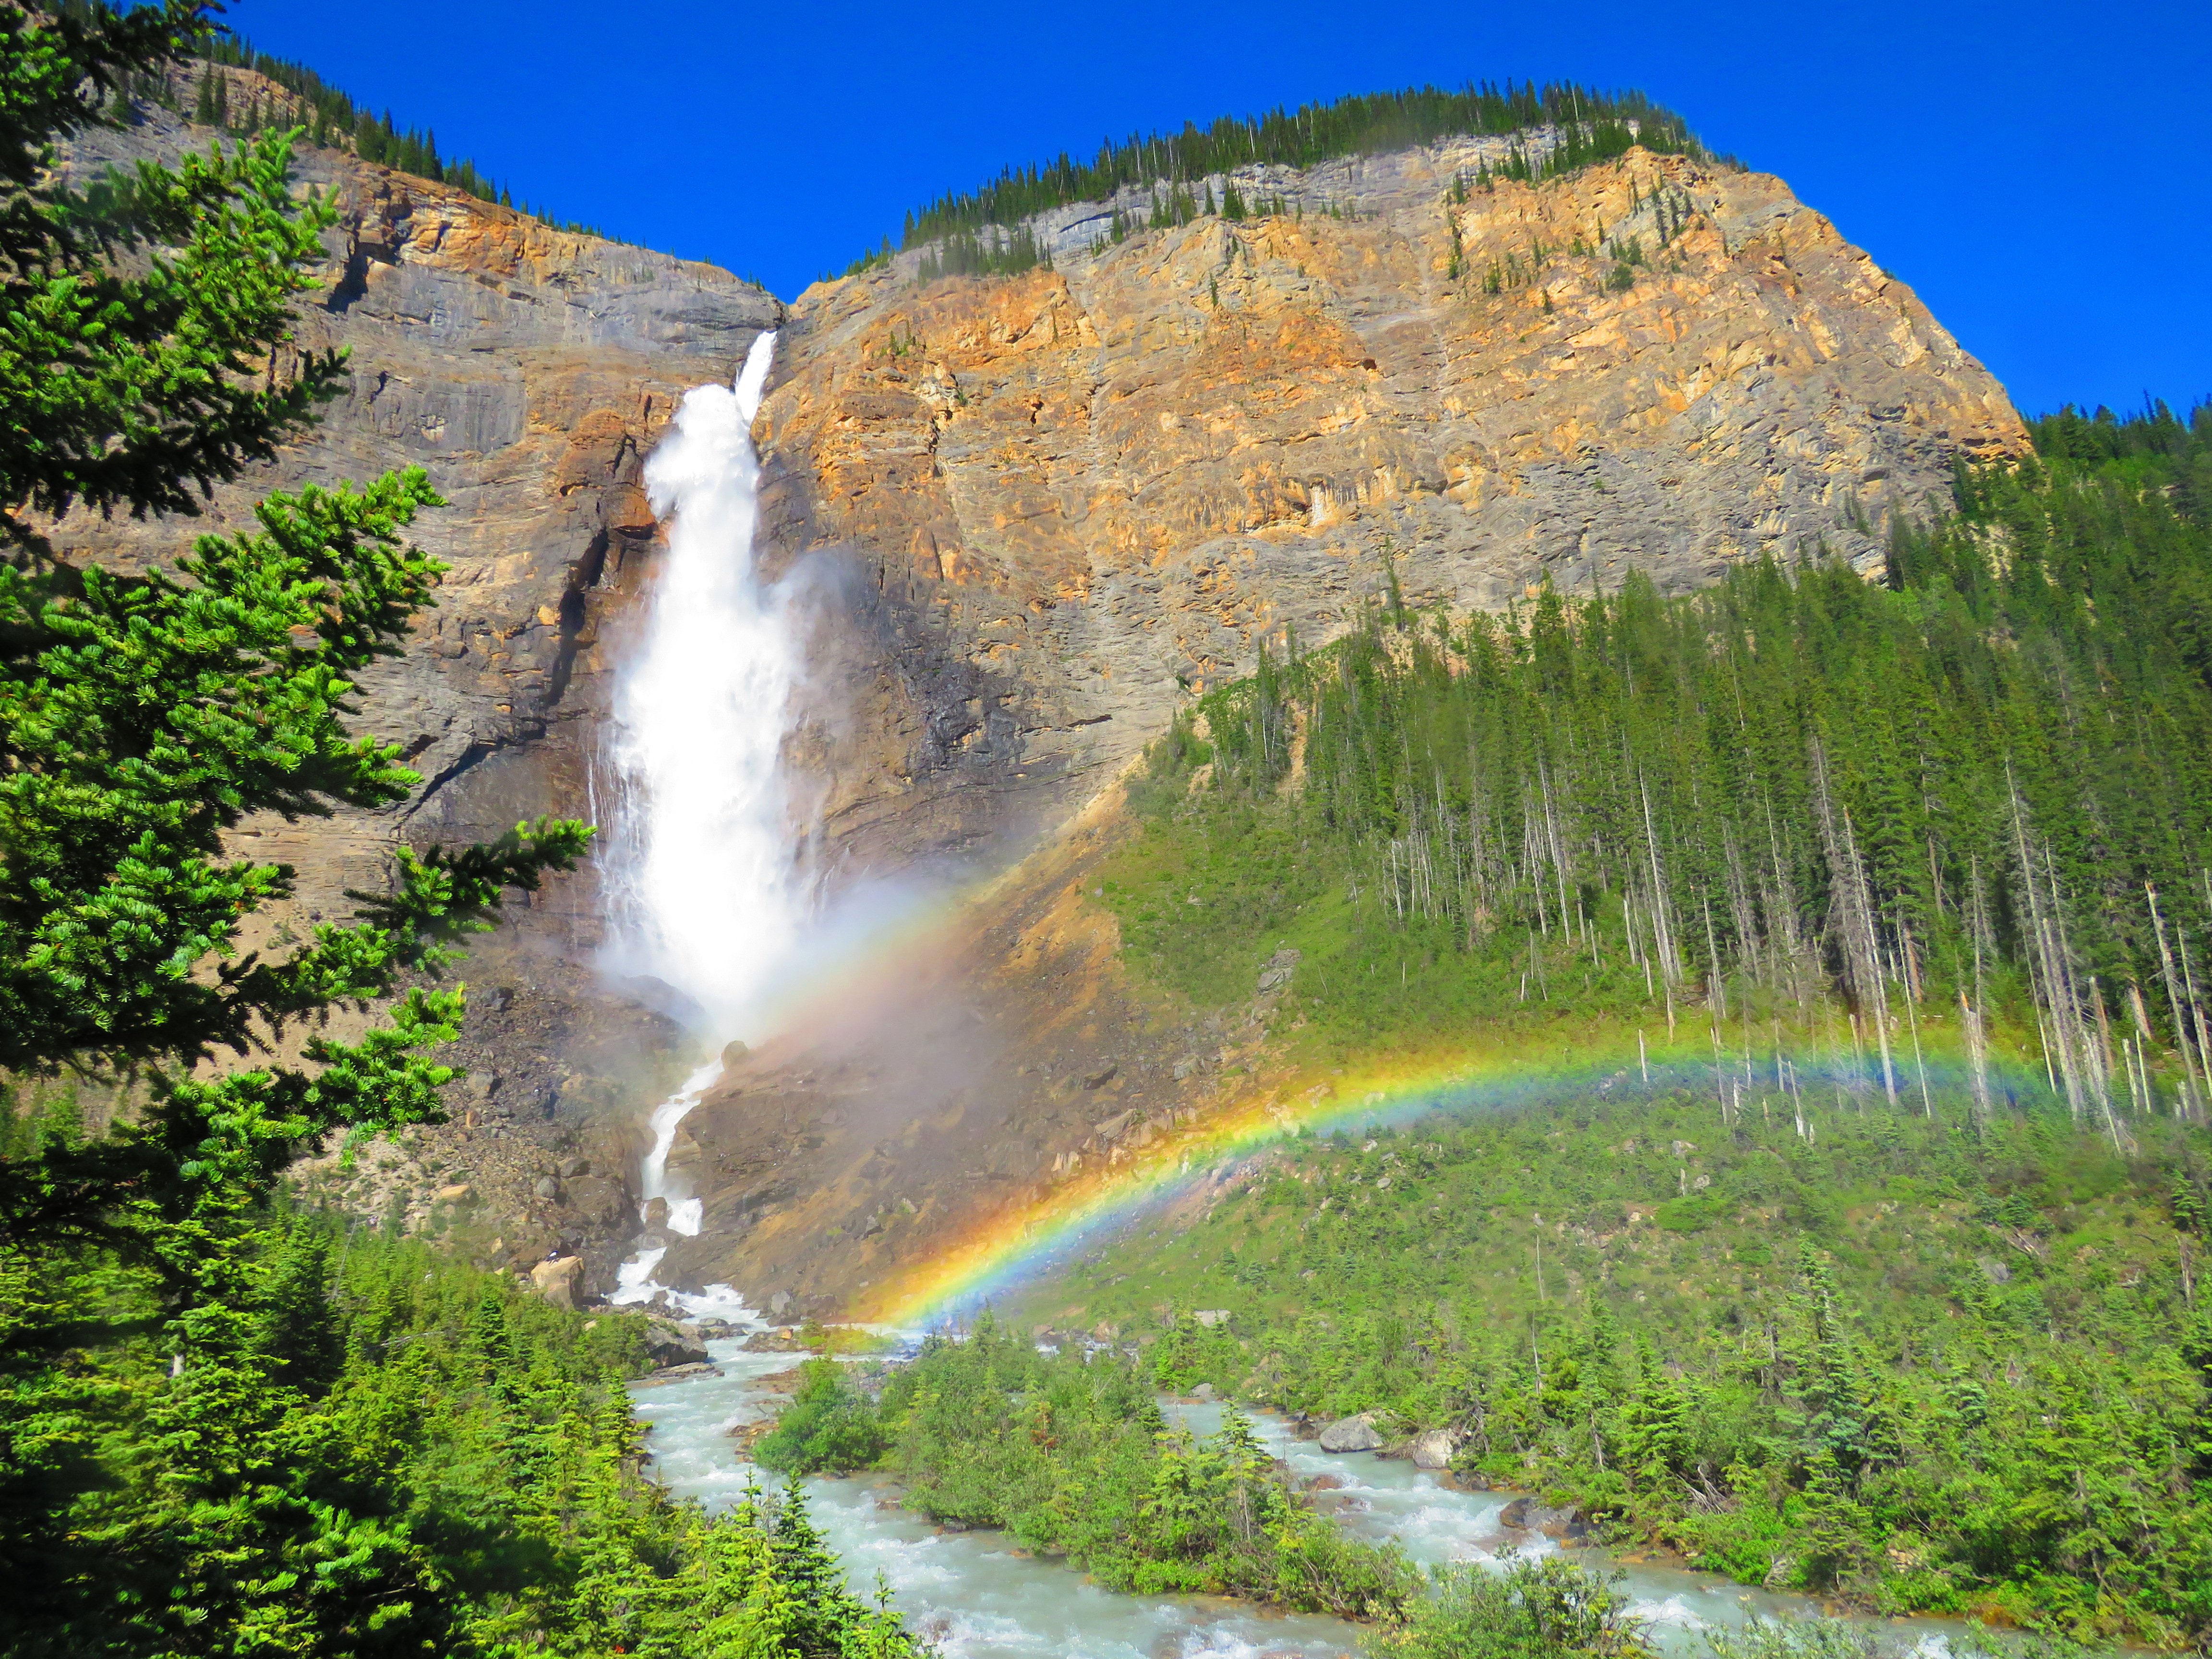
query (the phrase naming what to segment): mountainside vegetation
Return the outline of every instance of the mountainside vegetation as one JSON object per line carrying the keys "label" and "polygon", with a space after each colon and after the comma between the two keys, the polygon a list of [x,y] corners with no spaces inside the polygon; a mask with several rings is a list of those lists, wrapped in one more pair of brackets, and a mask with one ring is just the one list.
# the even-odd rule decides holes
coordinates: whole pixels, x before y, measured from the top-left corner
{"label": "mountainside vegetation", "polygon": [[2131,1121],[2157,1112],[2201,1123],[2207,1118],[2212,776],[2201,760],[2212,737],[2212,522],[2206,516],[2212,409],[2183,421],[2162,411],[2125,423],[2064,415],[2041,424],[2041,459],[1960,477],[1955,517],[1895,531],[1886,581],[1869,581],[1830,560],[1742,565],[1711,589],[1668,599],[1633,574],[1615,592],[1540,593],[1503,616],[1417,615],[1401,603],[1386,549],[1382,599],[1346,640],[1310,656],[1283,640],[1249,678],[1207,694],[1157,747],[1131,798],[1142,828],[1101,884],[1141,972],[1200,1004],[1238,1001],[1274,952],[1297,950],[1297,1046],[1315,1060],[1421,1048],[1439,1033],[1541,1030],[1570,1018],[1679,1036],[1691,1019],[1735,1062],[1783,1056],[1917,1109],[1931,1054],[1964,1069],[1978,1121],[2028,1079],[2124,1146]]}
{"label": "mountainside vegetation", "polygon": [[[54,169],[56,140],[128,116],[129,88],[180,70],[207,40],[205,8],[170,0],[125,11],[0,12],[0,395],[10,414],[0,454],[0,1557],[11,1569],[0,1643],[10,1655],[745,1654],[847,1659],[912,1651],[896,1614],[854,1601],[796,1499],[759,1497],[714,1522],[647,1484],[621,1379],[642,1357],[631,1321],[575,1317],[428,1252],[292,1213],[279,1183],[300,1154],[438,1119],[464,997],[443,979],[511,889],[529,891],[583,854],[586,826],[541,819],[483,846],[399,848],[384,889],[279,949],[242,950],[246,919],[293,890],[293,872],[230,852],[225,834],[251,812],[303,816],[399,802],[420,783],[393,746],[349,729],[361,674],[399,649],[442,569],[403,538],[416,514],[442,506],[419,469],[264,499],[253,530],[200,535],[171,568],[121,571],[56,557],[45,517],[78,508],[183,515],[301,428],[343,368],[326,356],[280,375],[295,298],[332,209],[290,195],[289,132],[70,188]],[[81,1085],[125,1108],[88,1127],[74,1109]],[[328,1026],[344,1010],[369,1017],[350,1042]]]}
{"label": "mountainside vegetation", "polygon": [[963,1341],[933,1337],[911,1362],[896,1368],[875,1406],[858,1398],[832,1360],[810,1361],[793,1404],[756,1450],[763,1465],[799,1472],[878,1466],[901,1476],[904,1504],[941,1522],[1005,1528],[1025,1545],[1066,1557],[1109,1587],[1140,1594],[1235,1594],[1298,1610],[1369,1619],[1398,1614],[1421,1581],[1399,1553],[1349,1538],[1293,1490],[1246,1419],[1231,1408],[1218,1433],[1200,1439],[1169,1425],[1152,1396],[1152,1379],[1115,1354],[1046,1353],[986,1316]]}
{"label": "mountainside vegetation", "polygon": [[1396,1431],[1448,1428],[1469,1475],[1542,1489],[1717,1571],[1899,1610],[1966,1612],[2187,1649],[2212,1635],[2212,1316],[2202,1289],[2212,1154],[2206,1123],[2207,740],[2211,738],[2212,409],[2122,420],[2069,411],[2035,424],[2036,460],[1960,476],[1954,517],[1894,528],[1885,580],[1870,581],[1825,559],[1747,566],[1705,592],[1541,593],[1504,617],[1418,616],[1386,591],[1362,628],[1322,653],[1283,644],[1177,723],[1130,790],[1137,830],[1099,881],[1135,971],[1161,995],[1210,1008],[1243,1003],[1263,965],[1292,965],[1274,1028],[1284,1088],[1488,1054],[1488,1066],[1416,1123],[1302,1138],[1247,1166],[1240,1190],[1185,1226],[1118,1243],[1024,1300],[1029,1316],[1142,1332],[1154,1381],[1328,1416],[1373,1410]]}
{"label": "mountainside vegetation", "polygon": [[918,265],[918,281],[926,284],[944,276],[974,274],[1017,275],[1041,265],[1050,270],[1051,259],[1026,226],[1010,234],[988,227],[978,232],[954,230],[923,253]]}
{"label": "mountainside vegetation", "polygon": [[[307,66],[258,52],[242,36],[211,36],[204,47],[205,64],[198,81],[191,117],[195,123],[247,137],[269,126],[302,126],[310,143],[320,148],[349,149],[362,160],[459,188],[483,200],[512,202],[468,160],[440,156],[434,131],[397,128],[389,109],[380,115],[361,106]],[[241,107],[233,107],[225,66],[248,70],[292,95],[284,106],[250,100]]]}
{"label": "mountainside vegetation", "polygon": [[[218,1364],[204,1343],[183,1350],[159,1287],[89,1251],[38,1258],[9,1251],[0,1284],[9,1339],[64,1321],[76,1335],[69,1375],[15,1384],[5,1420],[16,1474],[40,1474],[67,1503],[67,1534],[9,1532],[9,1559],[22,1575],[0,1609],[0,1645],[11,1654],[405,1653],[685,1656],[732,1651],[821,1659],[894,1659],[914,1650],[895,1613],[851,1597],[796,1492],[753,1494],[720,1518],[672,1501],[641,1474],[644,1445],[623,1381],[646,1369],[641,1318],[562,1310],[437,1249],[273,1207],[233,1235],[227,1340]],[[7,1154],[77,1132],[61,1107],[16,1124]],[[27,1494],[11,1480],[11,1522]]]}
{"label": "mountainside vegetation", "polygon": [[1109,1245],[1017,1304],[1021,1318],[1085,1329],[1100,1322],[1142,1343],[1148,1379],[1174,1391],[1206,1382],[1251,1403],[1330,1419],[1368,1411],[1391,1438],[1448,1430],[1462,1475],[1581,1505],[1620,1541],[1659,1545],[1747,1583],[1839,1596],[1887,1612],[1943,1612],[2196,1649],[2211,1628],[2212,1325],[2204,1288],[2212,1136],[2168,1119],[2145,1125],[2127,1157],[2051,1103],[1972,1129],[1960,1091],[1938,1091],[1938,1121],[1872,1100],[1802,1115],[1771,1078],[1731,1121],[1707,1091],[1644,1095],[1630,1071],[1603,1090],[1571,1089],[1517,1109],[1445,1108],[1410,1124],[1301,1138],[1258,1159],[1211,1212]]}
{"label": "mountainside vegetation", "polygon": [[[471,159],[441,156],[434,130],[398,126],[389,108],[380,113],[362,106],[307,65],[260,52],[235,32],[211,27],[198,42],[191,56],[175,65],[143,70],[121,77],[113,91],[107,113],[120,125],[129,123],[133,101],[165,107],[196,124],[237,138],[254,138],[264,131],[296,129],[314,147],[348,149],[361,160],[458,188],[482,200],[514,207],[511,193],[486,177]],[[248,94],[234,100],[229,68],[247,71],[279,89],[274,96]],[[64,0],[60,15],[81,24],[95,24],[104,9],[92,0]],[[604,237],[603,232],[525,206],[525,210],[565,232]],[[189,102],[178,91],[180,82],[191,86]]]}
{"label": "mountainside vegetation", "polygon": [[1007,170],[973,192],[949,192],[905,218],[901,246],[911,248],[958,232],[974,234],[986,226],[1014,227],[1035,214],[1076,202],[1105,201],[1124,186],[1192,186],[1212,173],[1261,164],[1301,167],[1341,157],[1406,149],[1455,135],[1509,135],[1553,127],[1560,142],[1535,161],[1517,151],[1517,177],[1548,175],[1623,154],[1634,143],[1659,153],[1680,153],[1698,149],[1681,118],[1636,92],[1608,93],[1565,83],[1507,83],[1447,90],[1428,86],[1390,93],[1352,95],[1250,118],[1223,117],[1203,127],[1189,122],[1179,132],[1146,134],[1106,141],[1089,162],[1078,162],[1065,153],[1048,164]]}

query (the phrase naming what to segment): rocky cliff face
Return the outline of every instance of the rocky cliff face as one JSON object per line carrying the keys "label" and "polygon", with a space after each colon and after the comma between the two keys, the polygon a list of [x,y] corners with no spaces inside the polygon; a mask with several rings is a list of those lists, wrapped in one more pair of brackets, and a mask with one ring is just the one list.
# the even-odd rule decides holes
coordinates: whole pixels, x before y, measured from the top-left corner
{"label": "rocky cliff face", "polygon": [[[526,216],[331,151],[302,150],[296,185],[335,194],[342,213],[299,318],[299,346],[348,351],[348,383],[314,428],[271,465],[217,494],[200,524],[71,518],[54,535],[64,555],[127,563],[170,558],[192,532],[247,525],[252,502],[271,489],[368,477],[405,464],[423,466],[449,505],[417,520],[414,538],[452,567],[408,651],[368,678],[361,726],[402,744],[425,787],[395,811],[244,824],[234,841],[240,854],[292,864],[300,873],[297,903],[267,915],[254,943],[349,908],[344,890],[380,885],[393,842],[479,839],[544,811],[586,814],[611,648],[657,532],[638,483],[641,462],[684,389],[732,376],[756,334],[781,315],[774,297],[715,267],[552,229]],[[556,1236],[600,1236],[630,1225],[631,1109],[660,1075],[673,1035],[652,1015],[599,988],[590,961],[598,908],[589,874],[552,887],[477,951],[465,972],[476,993],[460,1060],[471,1067],[455,1125],[369,1162],[355,1183],[367,1208],[396,1199],[420,1216],[437,1187],[470,1184],[465,1204],[510,1251],[540,1255]],[[88,134],[68,161],[76,169],[206,144],[214,135],[144,108],[133,131]],[[273,86],[234,70],[233,107],[277,100]]]}
{"label": "rocky cliff face", "polygon": [[[760,422],[768,565],[808,570],[809,682],[787,752],[830,871],[992,865],[1091,800],[1192,690],[1248,667],[1262,641],[1323,641],[1395,584],[1407,604],[1478,607],[1644,573],[1674,590],[1748,556],[1878,558],[1882,520],[1937,497],[1954,459],[2018,453],[2025,437],[2001,390],[1910,294],[1772,178],[1640,152],[1546,183],[1480,182],[1505,146],[1469,140],[1298,172],[1255,168],[1235,182],[1266,215],[1144,228],[1150,198],[1063,209],[1036,222],[1051,269],[919,283],[915,259],[811,289],[790,308],[717,269],[594,240],[336,154],[307,153],[301,182],[335,191],[344,210],[300,338],[350,350],[350,384],[318,431],[211,506],[219,526],[268,488],[424,465],[450,502],[417,532],[453,569],[410,650],[369,685],[363,726],[404,742],[426,787],[397,812],[243,826],[239,846],[300,867],[301,896],[273,934],[378,879],[392,840],[480,837],[536,811],[589,811],[610,672],[657,539],[639,468],[684,388],[729,377],[761,328],[785,330]],[[1119,830],[1109,802],[746,1060],[685,1123],[672,1162],[708,1200],[706,1231],[672,1251],[664,1270],[823,1310],[851,1303],[884,1270],[1136,1139],[1173,1133],[1262,1074],[1270,991],[1227,1012],[1163,1010],[1121,979],[1110,920],[1087,902],[1086,869]],[[557,1241],[588,1247],[586,1287],[605,1287],[634,1230],[637,1124],[678,1064],[676,1034],[593,975],[599,908],[589,875],[548,893],[478,956],[458,1121],[342,1176],[358,1206],[419,1224],[476,1220],[480,1249],[521,1261]],[[171,550],[178,526],[69,522],[57,539],[82,555],[131,561]],[[75,166],[205,139],[155,112],[134,134],[88,140]]]}
{"label": "rocky cliff face", "polygon": [[1111,240],[1115,212],[1141,225],[1150,198],[1063,209],[1037,222],[1054,265],[1017,277],[916,281],[915,260],[811,289],[795,304],[758,430],[770,475],[770,525],[785,554],[828,549],[854,571],[854,616],[887,645],[891,674],[854,700],[830,753],[830,824],[871,858],[973,841],[1023,812],[1053,819],[1156,732],[1188,690],[1249,668],[1261,640],[1324,641],[1395,579],[1409,604],[1498,607],[1549,581],[1575,591],[1642,570],[1670,591],[1711,580],[1732,560],[1832,554],[1870,565],[1887,514],[1923,510],[1946,488],[1952,459],[2020,453],[2025,435],[2002,390],[1903,287],[1771,177],[1641,152],[1545,183],[1473,183],[1504,162],[1505,140],[1464,141],[1300,172],[1257,167],[1236,177],[1243,200],[1285,209],[1236,222],[1212,216]]}

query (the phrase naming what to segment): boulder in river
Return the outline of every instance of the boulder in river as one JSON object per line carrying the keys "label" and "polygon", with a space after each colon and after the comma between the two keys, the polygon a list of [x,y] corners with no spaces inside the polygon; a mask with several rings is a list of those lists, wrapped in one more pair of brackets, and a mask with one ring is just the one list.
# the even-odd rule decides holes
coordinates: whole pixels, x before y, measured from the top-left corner
{"label": "boulder in river", "polygon": [[1322,1431],[1319,1441],[1322,1450],[1334,1453],[1372,1451],[1383,1445],[1383,1438],[1374,1427],[1370,1414],[1364,1413],[1340,1419]]}
{"label": "boulder in river", "polygon": [[542,1297],[556,1306],[574,1311],[576,1307],[575,1291],[583,1264],[580,1256],[569,1255],[539,1262],[531,1271],[532,1287]]}
{"label": "boulder in river", "polygon": [[1512,1500],[1499,1512],[1499,1524],[1507,1528],[1540,1532],[1558,1540],[1580,1542],[1590,1535],[1587,1519],[1578,1508],[1572,1506],[1548,1507],[1534,1498],[1523,1497]]}
{"label": "boulder in river", "polygon": [[1417,1468],[1426,1470],[1437,1470],[1448,1468],[1456,1446],[1455,1438],[1449,1430],[1433,1429],[1415,1437],[1409,1448],[1412,1460]]}
{"label": "boulder in river", "polygon": [[718,1377],[725,1374],[712,1363],[688,1362],[684,1364],[660,1368],[633,1383],[634,1387],[686,1381],[696,1377]]}
{"label": "boulder in river", "polygon": [[657,1370],[665,1370],[684,1364],[709,1363],[709,1356],[702,1341],[690,1330],[657,1320],[647,1321],[646,1337],[647,1354]]}

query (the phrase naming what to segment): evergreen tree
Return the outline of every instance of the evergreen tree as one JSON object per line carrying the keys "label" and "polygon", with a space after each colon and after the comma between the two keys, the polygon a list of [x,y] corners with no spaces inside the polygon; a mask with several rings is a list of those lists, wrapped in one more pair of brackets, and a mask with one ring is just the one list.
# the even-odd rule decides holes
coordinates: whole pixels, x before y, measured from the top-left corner
{"label": "evergreen tree", "polygon": [[[1064,153],[1048,165],[1005,169],[998,179],[972,192],[950,192],[906,217],[902,246],[912,248],[988,224],[1018,224],[1050,209],[1079,201],[1111,201],[1123,187],[1180,189],[1194,212],[1198,203],[1187,181],[1258,164],[1303,167],[1342,155],[1375,154],[1428,143],[1449,135],[1515,135],[1544,129],[1555,141],[1537,163],[1547,176],[1622,155],[1636,145],[1659,153],[1701,153],[1681,119],[1634,91],[1610,95],[1586,87],[1507,82],[1451,89],[1424,87],[1268,112],[1257,118],[1224,117],[1209,125],[1103,143],[1093,159],[1080,164]],[[1509,176],[1534,177],[1525,151],[1516,145]]]}
{"label": "evergreen tree", "polygon": [[[358,1042],[309,1036],[300,1062],[207,1069],[217,1049],[246,1055],[337,1003],[381,1001],[452,960],[458,939],[488,924],[501,891],[574,863],[588,832],[548,821],[485,848],[402,853],[392,891],[282,957],[234,959],[240,920],[289,890],[289,871],[226,855],[222,835],[247,812],[396,802],[415,784],[392,746],[349,734],[343,721],[362,669],[398,649],[440,568],[398,538],[416,510],[438,503],[419,470],[350,488],[270,496],[256,533],[202,536],[173,574],[60,565],[47,557],[34,521],[11,508],[0,574],[0,1064],[17,1073],[137,1074],[147,1103],[97,1140],[55,1132],[0,1162],[0,1233],[8,1283],[44,1289],[7,1304],[0,1344],[0,1548],[39,1571],[9,1599],[10,1651],[417,1651],[451,1625],[441,1574],[402,1519],[336,1501],[328,1458],[295,1409],[330,1379],[331,1354],[311,1328],[320,1273],[312,1252],[270,1247],[265,1207],[285,1163],[321,1136],[432,1119],[450,1071],[423,1051],[455,1031],[459,992],[410,988]],[[9,405],[0,494],[35,511],[191,512],[205,488],[268,456],[333,382],[335,358],[311,359],[289,379],[264,374],[330,210],[289,198],[286,137],[111,177],[80,195],[53,180],[53,140],[94,122],[118,85],[187,60],[207,27],[199,5],[175,0],[126,12],[0,19],[11,99],[1,155],[12,206],[0,219],[0,392]],[[156,263],[120,258],[147,243],[177,250]]]}
{"label": "evergreen tree", "polygon": [[[0,348],[0,392],[11,415],[0,443],[0,544],[21,551],[41,544],[23,511],[55,515],[74,508],[189,514],[210,484],[273,453],[336,384],[337,360],[311,357],[297,374],[268,384],[267,356],[288,333],[287,303],[303,284],[297,262],[317,256],[326,207],[295,210],[285,193],[286,148],[274,139],[226,155],[186,157],[173,169],[145,163],[76,192],[52,181],[54,139],[102,121],[102,106],[149,52],[185,49],[198,25],[186,8],[145,8],[93,25],[64,15],[35,27],[19,13],[0,21],[0,46],[19,76],[0,153],[11,205],[0,225],[0,301],[10,328]],[[175,251],[125,273],[118,258],[152,246]]]}
{"label": "evergreen tree", "polygon": [[1638,1342],[1637,1352],[1637,1389],[1620,1407],[1621,1458],[1638,1486],[1664,1491],[1688,1468],[1692,1450],[1688,1401],[1680,1385],[1665,1375],[1648,1340]]}

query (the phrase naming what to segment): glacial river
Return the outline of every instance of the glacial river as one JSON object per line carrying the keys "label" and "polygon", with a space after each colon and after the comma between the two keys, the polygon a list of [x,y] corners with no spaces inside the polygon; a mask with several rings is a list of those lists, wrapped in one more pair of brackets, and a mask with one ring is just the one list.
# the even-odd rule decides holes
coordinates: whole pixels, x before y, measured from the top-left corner
{"label": "glacial river", "polygon": [[[1134,1596],[1104,1590],[1060,1560],[1032,1558],[998,1532],[946,1533],[898,1506],[896,1486],[883,1477],[807,1481],[813,1518],[846,1563],[855,1593],[872,1594],[879,1573],[891,1586],[900,1609],[951,1659],[1342,1659],[1359,1652],[1361,1629],[1328,1617],[1273,1613],[1228,1598]],[[1507,1540],[1498,1521],[1506,1496],[1453,1490],[1407,1462],[1362,1454],[1334,1455],[1293,1437],[1279,1419],[1261,1416],[1255,1427],[1301,1481],[1327,1474],[1341,1484],[1323,1500],[1349,1530],[1375,1540],[1395,1540],[1420,1565],[1493,1558]],[[722,1374],[641,1386],[634,1395],[660,1479],[714,1510],[736,1502],[750,1482],[778,1483],[743,1458],[730,1430],[774,1414],[783,1398],[762,1389],[761,1378],[791,1370],[804,1356],[747,1353],[738,1339],[708,1344]],[[1813,1604],[1680,1571],[1627,1565],[1624,1586],[1662,1650],[1683,1656],[1701,1652],[1700,1626],[1738,1625],[1751,1615],[1814,1613]],[[1218,1427],[1219,1407],[1184,1402],[1167,1408],[1200,1434]],[[1899,1635],[1940,1649],[1940,1626],[1900,1627]],[[1524,1553],[1556,1549],[1547,1539],[1515,1535]]]}

